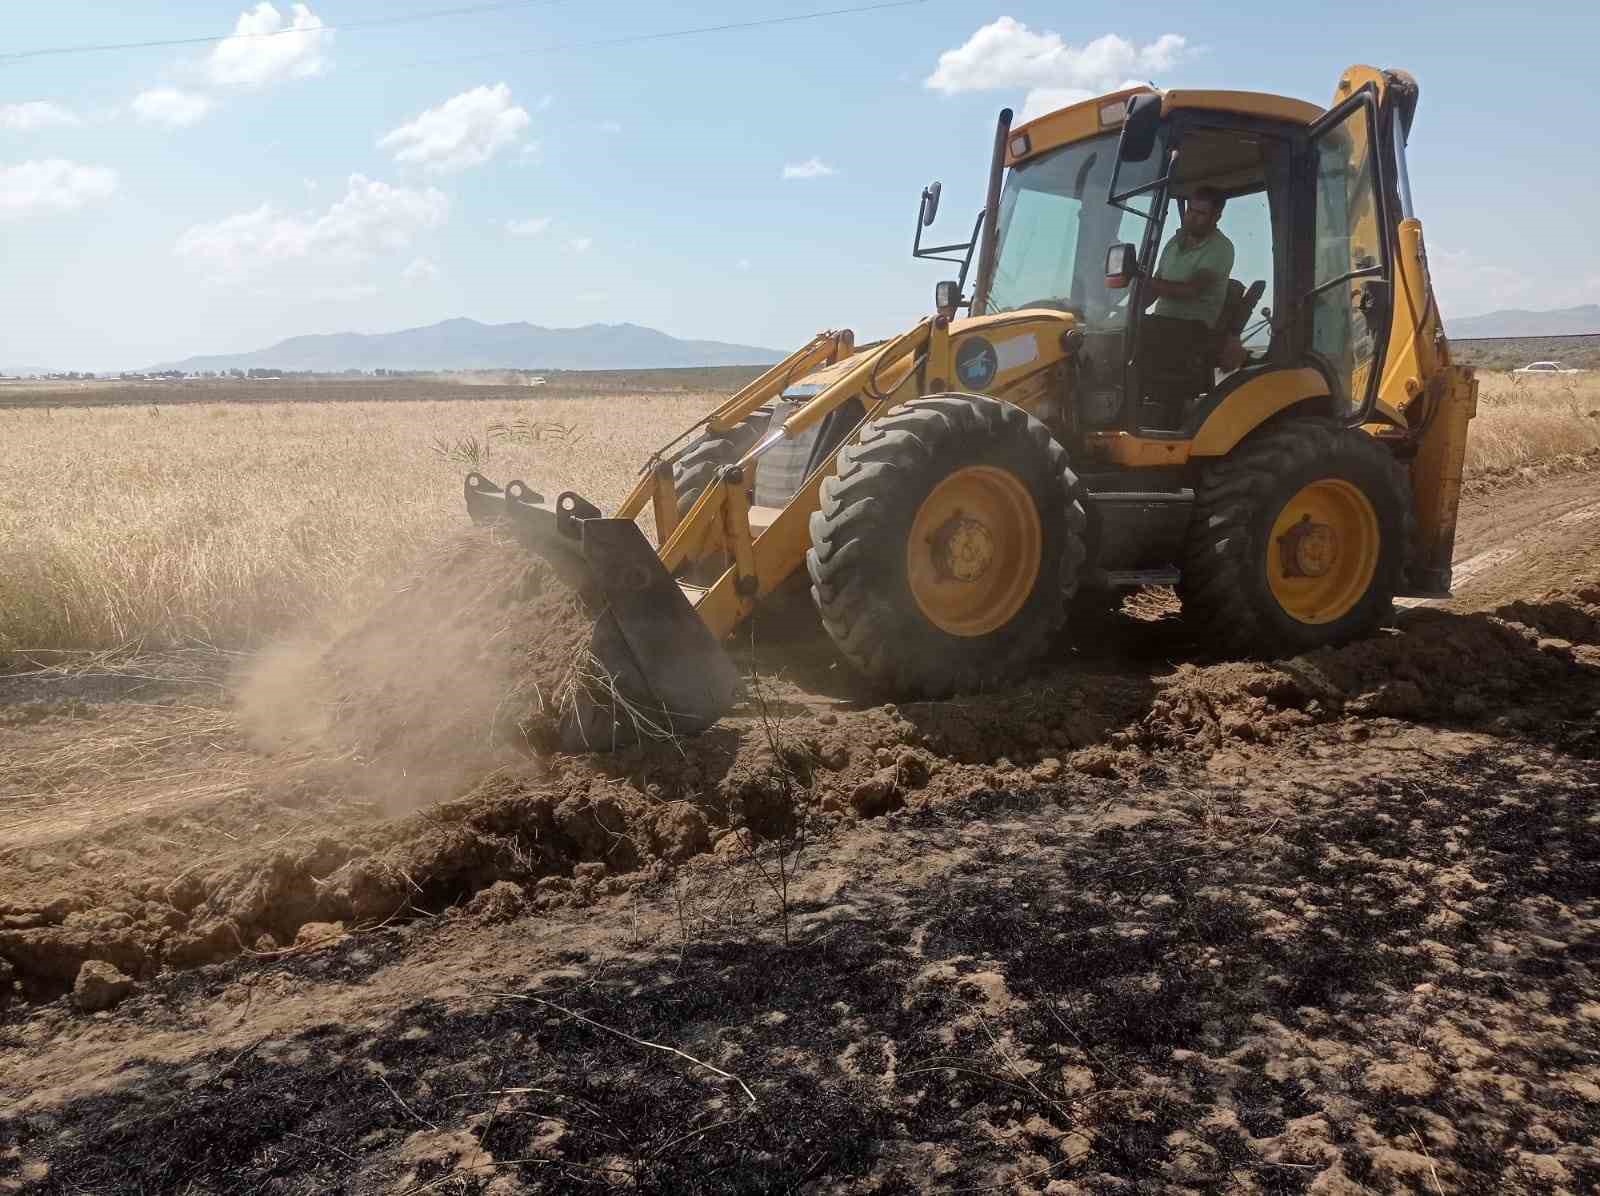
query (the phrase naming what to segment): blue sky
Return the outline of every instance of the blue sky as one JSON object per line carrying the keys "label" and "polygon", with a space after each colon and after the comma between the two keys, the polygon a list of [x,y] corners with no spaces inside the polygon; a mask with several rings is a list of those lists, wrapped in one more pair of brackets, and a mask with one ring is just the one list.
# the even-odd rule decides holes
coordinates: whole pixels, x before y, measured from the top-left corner
{"label": "blue sky", "polygon": [[[629,320],[677,334],[788,348],[822,327],[852,326],[861,337],[887,334],[925,314],[942,267],[908,258],[917,194],[935,176],[946,184],[940,239],[961,239],[981,200],[992,121],[1000,106],[1046,103],[1147,78],[1163,86],[1229,86],[1325,100],[1349,62],[1409,68],[1423,87],[1410,161],[1445,316],[1600,301],[1600,254],[1590,233],[1600,153],[1594,134],[1593,47],[1600,39],[1600,5],[1409,4],[1375,10],[1275,4],[979,4],[940,0],[852,15],[622,45],[591,45],[622,37],[846,7],[852,0],[708,0],[666,5],[624,0],[540,3],[363,28],[360,23],[469,4],[471,0],[111,3],[58,0],[10,9],[0,60],[0,266],[5,276],[0,367],[129,368],[193,353],[249,350],[296,333],[385,330],[459,316],[560,326]],[[218,43],[6,59],[17,51],[297,28],[301,32]]]}

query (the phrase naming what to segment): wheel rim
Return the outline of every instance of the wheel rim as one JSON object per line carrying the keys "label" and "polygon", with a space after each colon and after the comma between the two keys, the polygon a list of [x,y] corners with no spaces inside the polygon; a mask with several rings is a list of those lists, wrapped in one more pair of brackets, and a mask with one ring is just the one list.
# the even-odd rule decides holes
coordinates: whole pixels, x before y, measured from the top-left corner
{"label": "wheel rim", "polygon": [[1266,547],[1267,578],[1273,595],[1284,612],[1303,623],[1320,624],[1335,621],[1351,611],[1367,591],[1375,575],[1381,546],[1377,515],[1368,497],[1357,487],[1346,480],[1329,478],[1307,484],[1285,504],[1274,522]]}
{"label": "wheel rim", "polygon": [[971,637],[987,634],[1011,621],[1031,593],[1039,573],[1042,544],[1041,521],[1029,490],[1013,473],[991,466],[970,466],[951,473],[928,494],[916,513],[907,547],[907,573],[910,590],[921,612],[939,629],[953,636]]}

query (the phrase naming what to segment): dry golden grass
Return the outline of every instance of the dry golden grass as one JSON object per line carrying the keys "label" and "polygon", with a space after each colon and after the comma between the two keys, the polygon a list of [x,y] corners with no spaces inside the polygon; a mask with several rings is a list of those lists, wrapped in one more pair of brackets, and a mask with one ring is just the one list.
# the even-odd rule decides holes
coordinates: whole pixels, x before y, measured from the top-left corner
{"label": "dry golden grass", "polygon": [[[192,646],[247,647],[306,620],[342,617],[369,604],[377,588],[401,578],[426,544],[466,523],[460,479],[476,463],[500,483],[517,476],[552,492],[571,487],[606,508],[621,500],[650,451],[708,411],[713,395],[454,401],[193,403],[180,406],[0,410],[8,468],[0,500],[0,659],[13,653]],[[1600,378],[1522,379],[1486,372],[1468,450],[1468,477],[1498,475],[1600,449]],[[490,436],[491,427],[535,420],[544,431],[538,441]]]}
{"label": "dry golden grass", "polygon": [[1541,378],[1481,372],[1479,407],[1469,433],[1466,469],[1469,478],[1506,474],[1524,468],[1555,463],[1564,458],[1600,451],[1600,373],[1586,373],[1555,378]]}
{"label": "dry golden grass", "polygon": [[[515,476],[552,492],[571,487],[604,507],[620,501],[650,452],[711,408],[713,396],[609,397],[537,401],[277,403],[0,411],[0,437],[6,445],[7,477],[0,495],[0,656],[31,651],[253,645],[288,626],[347,613],[371,601],[376,586],[393,583],[428,542],[466,524],[461,478],[476,463],[501,484]],[[491,427],[535,420],[543,432],[537,440],[490,436]]]}

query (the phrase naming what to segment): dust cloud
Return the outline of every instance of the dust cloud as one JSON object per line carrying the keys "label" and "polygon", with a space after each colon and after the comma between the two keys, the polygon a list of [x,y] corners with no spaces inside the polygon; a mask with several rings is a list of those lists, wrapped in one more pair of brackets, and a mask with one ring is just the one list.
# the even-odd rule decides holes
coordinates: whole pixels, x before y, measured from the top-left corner
{"label": "dust cloud", "polygon": [[409,578],[355,624],[330,633],[291,636],[256,656],[236,682],[240,717],[258,748],[271,752],[295,751],[318,755],[391,813],[401,813],[458,793],[497,767],[552,744],[557,710],[574,661],[586,646],[592,622],[573,593],[541,562],[493,532],[476,530],[439,543]]}

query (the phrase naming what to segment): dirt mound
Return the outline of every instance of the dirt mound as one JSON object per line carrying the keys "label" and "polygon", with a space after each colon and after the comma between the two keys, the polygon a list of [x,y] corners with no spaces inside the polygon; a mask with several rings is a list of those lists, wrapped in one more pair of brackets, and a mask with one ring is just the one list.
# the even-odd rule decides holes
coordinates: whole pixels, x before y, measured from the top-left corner
{"label": "dirt mound", "polygon": [[531,904],[590,904],[596,896],[625,890],[642,863],[658,856],[677,860],[707,849],[706,821],[663,809],[643,818],[600,788],[584,795],[531,791],[539,778],[497,775],[470,796],[366,829],[359,839],[329,836],[276,849],[261,859],[124,890],[88,891],[35,907],[0,907],[0,952],[28,997],[49,998],[69,988],[85,960],[103,960],[138,978],[148,978],[164,965],[187,967],[243,953],[278,954],[295,951],[302,927],[325,922],[357,929],[418,912],[442,912],[499,883],[529,891]]}
{"label": "dirt mound", "polygon": [[1551,636],[1589,645],[1600,644],[1600,579],[1580,579],[1571,590],[1553,592],[1536,601],[1516,601],[1498,608],[1495,612],[1499,617],[1540,630]]}
{"label": "dirt mound", "polygon": [[1209,754],[1229,744],[1271,745],[1307,725],[1347,719],[1352,737],[1364,736],[1362,720],[1386,717],[1476,728],[1543,741],[1576,755],[1600,757],[1600,585],[1581,579],[1572,590],[1552,593],[1535,603],[1518,602],[1491,612],[1460,614],[1424,606],[1400,613],[1394,628],[1353,644],[1274,663],[1184,664],[1167,681],[1132,734],[1145,750],[1175,749]]}

